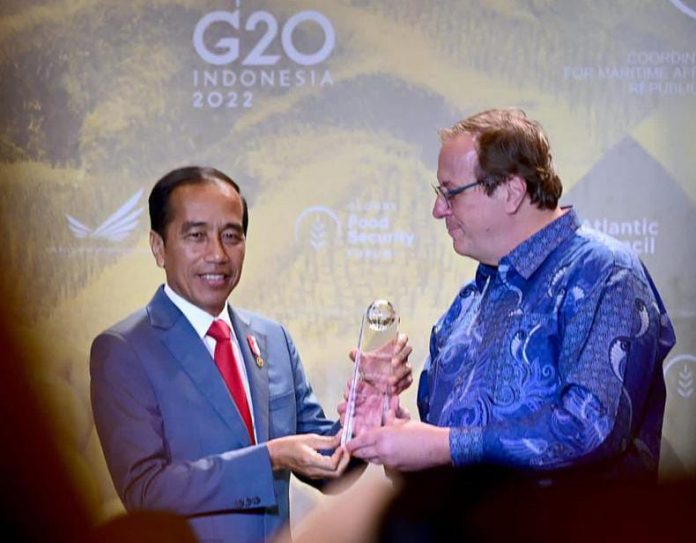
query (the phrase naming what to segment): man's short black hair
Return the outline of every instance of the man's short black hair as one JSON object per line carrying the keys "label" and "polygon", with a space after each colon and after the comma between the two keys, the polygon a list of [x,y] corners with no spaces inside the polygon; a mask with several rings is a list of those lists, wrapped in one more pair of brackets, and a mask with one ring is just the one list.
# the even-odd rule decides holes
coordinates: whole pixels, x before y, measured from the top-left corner
{"label": "man's short black hair", "polygon": [[243,209],[242,223],[243,231],[246,236],[249,221],[247,203],[238,185],[228,176],[215,168],[195,166],[188,166],[171,171],[158,180],[151,192],[148,199],[151,229],[159,234],[164,241],[166,227],[171,220],[170,195],[177,187],[217,181],[223,182],[231,185],[240,196],[242,201]]}

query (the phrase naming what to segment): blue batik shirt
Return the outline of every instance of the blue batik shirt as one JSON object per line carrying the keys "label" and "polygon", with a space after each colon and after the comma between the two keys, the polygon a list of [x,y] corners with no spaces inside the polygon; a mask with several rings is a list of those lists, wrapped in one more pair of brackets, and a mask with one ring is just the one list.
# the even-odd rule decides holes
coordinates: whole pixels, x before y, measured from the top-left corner
{"label": "blue batik shirt", "polygon": [[627,245],[596,231],[582,226],[574,210],[570,210],[525,241],[499,261],[498,267],[480,264],[474,280],[462,288],[449,309],[432,328],[429,357],[420,380],[418,405],[422,420],[450,429],[450,446],[453,464],[462,465],[478,462],[490,462],[522,467],[555,468],[587,463],[608,462],[621,473],[656,473],[665,396],[661,363],[675,342],[673,329],[661,299],[641,261]]}

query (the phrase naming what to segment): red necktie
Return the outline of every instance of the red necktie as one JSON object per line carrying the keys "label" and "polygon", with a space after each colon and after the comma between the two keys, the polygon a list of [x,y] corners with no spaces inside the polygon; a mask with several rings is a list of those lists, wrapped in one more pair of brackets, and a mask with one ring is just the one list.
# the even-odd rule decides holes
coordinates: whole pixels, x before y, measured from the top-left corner
{"label": "red necktie", "polygon": [[230,337],[230,328],[223,320],[214,320],[210,327],[207,334],[216,340],[214,355],[215,362],[232,396],[247,429],[252,444],[255,444],[253,425],[248,402],[242,381],[239,367],[233,353]]}

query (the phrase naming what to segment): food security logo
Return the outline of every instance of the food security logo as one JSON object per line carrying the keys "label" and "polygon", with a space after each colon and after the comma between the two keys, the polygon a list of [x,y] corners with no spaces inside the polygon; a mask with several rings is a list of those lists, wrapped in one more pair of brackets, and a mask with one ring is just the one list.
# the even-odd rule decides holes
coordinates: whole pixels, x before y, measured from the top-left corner
{"label": "food security logo", "polygon": [[336,39],[334,27],[330,19],[317,10],[298,11],[282,22],[272,13],[261,10],[245,15],[241,8],[241,1],[237,0],[235,11],[218,10],[207,13],[200,18],[194,28],[192,39],[194,49],[206,67],[193,69],[193,83],[192,106],[197,109],[252,109],[260,92],[301,87],[323,87],[334,84],[330,72],[324,65],[334,50]]}
{"label": "food security logo", "polygon": [[347,216],[343,221],[334,210],[325,206],[312,206],[305,209],[299,214],[295,222],[294,234],[296,243],[303,245],[316,253],[331,249],[345,249],[348,260],[373,261],[391,261],[396,250],[413,247],[415,242],[415,233],[393,227],[393,216],[397,210],[395,202],[368,202],[364,204],[353,202],[348,204]]}
{"label": "food security logo", "polygon": [[294,233],[296,242],[301,243],[305,242],[315,251],[321,251],[331,243],[340,242],[342,238],[342,229],[341,222],[335,212],[328,207],[320,206],[312,206],[302,211],[296,220]]}
{"label": "food security logo", "polygon": [[696,383],[695,379],[696,373],[696,356],[688,354],[681,354],[671,359],[665,363],[663,370],[667,387],[674,394],[682,399],[686,400],[692,397],[696,391],[695,389]]}

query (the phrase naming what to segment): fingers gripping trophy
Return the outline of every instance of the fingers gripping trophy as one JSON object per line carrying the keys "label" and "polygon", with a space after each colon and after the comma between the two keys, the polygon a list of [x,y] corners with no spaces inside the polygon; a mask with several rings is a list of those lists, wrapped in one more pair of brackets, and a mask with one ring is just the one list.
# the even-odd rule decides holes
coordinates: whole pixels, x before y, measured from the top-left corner
{"label": "fingers gripping trophy", "polygon": [[393,369],[391,362],[398,334],[399,317],[393,305],[388,300],[378,299],[370,304],[362,317],[353,373],[349,389],[341,444],[345,445],[352,438],[367,429],[382,426],[390,415],[394,416],[398,410],[399,397],[391,392],[389,382]]}

